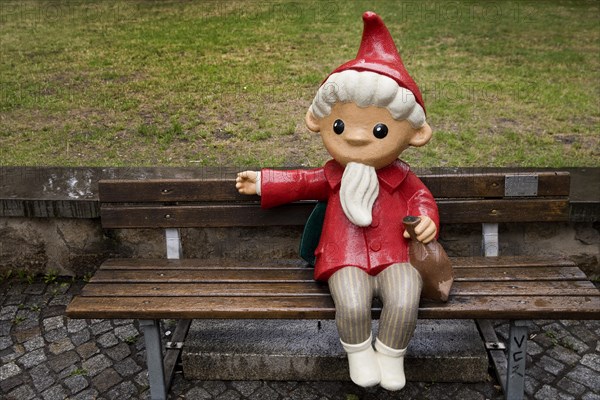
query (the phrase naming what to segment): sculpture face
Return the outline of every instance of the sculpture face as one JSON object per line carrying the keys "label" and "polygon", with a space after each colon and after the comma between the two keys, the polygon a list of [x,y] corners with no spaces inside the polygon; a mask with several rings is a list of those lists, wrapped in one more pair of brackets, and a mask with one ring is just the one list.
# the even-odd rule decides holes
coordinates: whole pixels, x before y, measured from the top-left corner
{"label": "sculpture face", "polygon": [[413,128],[407,120],[395,120],[386,108],[371,106],[362,108],[353,103],[338,103],[334,105],[330,114],[320,119],[315,118],[309,111],[306,118],[306,122],[309,129],[316,132],[320,132],[323,142],[328,152],[336,161],[345,166],[349,162],[356,162],[368,165],[378,169],[382,168],[394,162],[405,149],[410,146],[421,146],[427,143],[431,136],[431,128],[426,124],[418,129]]}

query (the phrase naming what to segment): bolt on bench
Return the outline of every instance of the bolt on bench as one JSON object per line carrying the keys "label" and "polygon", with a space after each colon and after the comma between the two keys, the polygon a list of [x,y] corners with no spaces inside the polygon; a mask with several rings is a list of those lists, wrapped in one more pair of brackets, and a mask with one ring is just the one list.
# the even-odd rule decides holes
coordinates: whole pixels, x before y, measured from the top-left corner
{"label": "bolt on bench", "polygon": [[[326,284],[313,281],[312,270],[299,260],[183,259],[179,228],[303,226],[316,203],[300,202],[268,210],[260,209],[260,198],[238,195],[232,178],[171,180],[119,180],[99,181],[102,226],[106,229],[165,228],[167,258],[163,259],[107,259],[68,307],[67,314],[70,318],[91,318],[139,319],[144,331],[151,395],[153,399],[165,399],[175,366],[191,319],[334,319],[334,306]],[[537,256],[499,256],[498,223],[567,221],[569,216],[569,173],[547,172],[519,174],[497,172],[468,174],[431,174],[419,176],[437,199],[442,224],[463,223],[482,223],[482,256],[452,258],[456,277],[449,301],[443,304],[421,301],[418,318],[481,320],[480,327],[507,398],[523,399],[527,335],[527,326],[521,321],[531,319],[600,319],[600,292],[571,261]],[[507,360],[490,324],[485,319],[506,319],[511,320]],[[159,329],[159,319],[180,319],[171,342],[162,347]],[[374,317],[380,310],[374,305]]]}

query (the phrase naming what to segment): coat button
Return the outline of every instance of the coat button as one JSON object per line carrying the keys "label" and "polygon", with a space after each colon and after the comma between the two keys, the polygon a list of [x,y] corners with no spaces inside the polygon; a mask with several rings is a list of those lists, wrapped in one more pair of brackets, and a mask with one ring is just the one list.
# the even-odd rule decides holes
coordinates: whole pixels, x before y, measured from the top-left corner
{"label": "coat button", "polygon": [[370,244],[370,249],[375,252],[379,251],[381,248],[381,243],[379,242],[374,242]]}

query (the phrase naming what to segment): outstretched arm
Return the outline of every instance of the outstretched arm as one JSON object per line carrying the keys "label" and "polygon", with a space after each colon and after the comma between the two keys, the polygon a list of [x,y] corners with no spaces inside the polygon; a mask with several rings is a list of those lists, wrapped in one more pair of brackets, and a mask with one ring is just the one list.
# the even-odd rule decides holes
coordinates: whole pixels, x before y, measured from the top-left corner
{"label": "outstretched arm", "polygon": [[255,171],[245,171],[238,173],[236,180],[236,187],[239,193],[249,195],[257,195],[261,196],[261,205],[264,209],[301,200],[326,200],[329,193],[329,185],[324,173],[323,168],[308,170],[283,170],[263,169],[259,172]]}

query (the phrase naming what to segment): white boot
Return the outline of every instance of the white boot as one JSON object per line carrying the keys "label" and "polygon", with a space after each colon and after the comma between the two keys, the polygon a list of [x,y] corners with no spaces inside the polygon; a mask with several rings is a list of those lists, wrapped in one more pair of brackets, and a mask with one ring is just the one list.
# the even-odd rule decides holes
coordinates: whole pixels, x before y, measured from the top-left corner
{"label": "white boot", "polygon": [[406,381],[404,371],[404,357],[406,353],[406,349],[393,349],[387,346],[377,339],[376,338],[375,346],[377,358],[381,373],[381,380],[380,385],[387,390],[394,391],[401,390],[405,385]]}
{"label": "white boot", "polygon": [[368,340],[359,344],[347,344],[340,340],[344,349],[347,353],[349,365],[349,369],[351,380],[356,384],[362,387],[370,387],[379,384],[380,380],[380,372],[376,354],[372,346],[372,336],[370,336]]}

